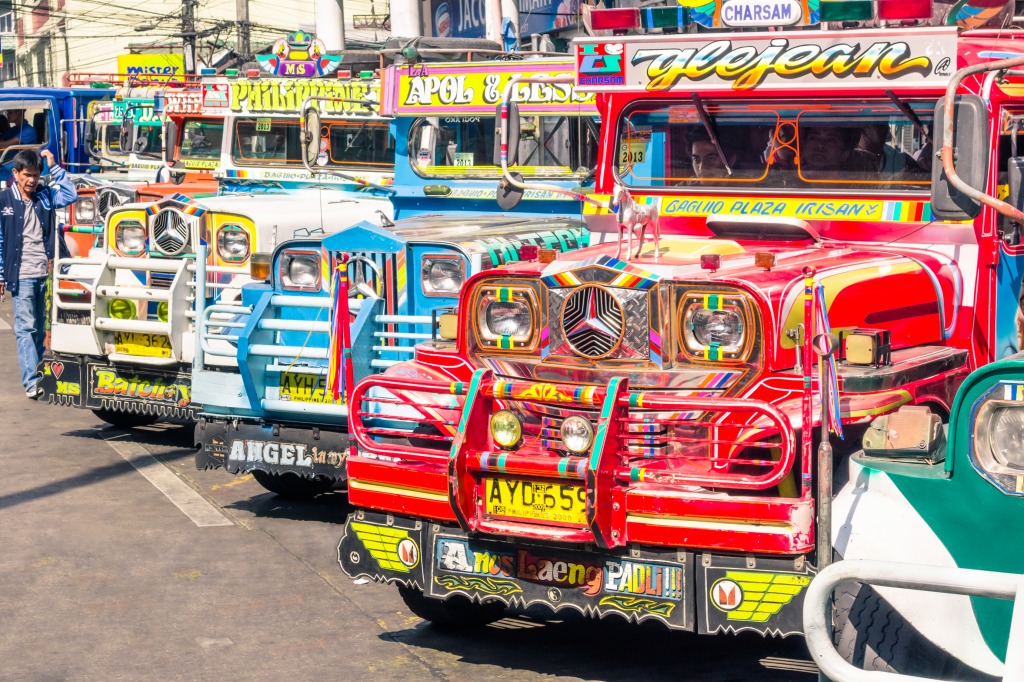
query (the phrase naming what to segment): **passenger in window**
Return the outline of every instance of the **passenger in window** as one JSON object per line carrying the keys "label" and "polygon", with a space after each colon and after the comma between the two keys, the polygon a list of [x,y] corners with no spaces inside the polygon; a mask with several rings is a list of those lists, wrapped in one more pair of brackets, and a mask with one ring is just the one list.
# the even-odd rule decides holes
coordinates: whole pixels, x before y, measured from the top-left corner
{"label": "passenger in window", "polygon": [[705,130],[699,130],[691,136],[690,151],[694,177],[699,179],[710,178],[727,178],[729,174],[722,159],[724,155],[730,169],[736,164],[737,154],[735,150],[724,146],[722,148],[723,154],[719,154],[718,150]]}
{"label": "passenger in window", "polygon": [[38,144],[38,137],[34,128],[25,121],[25,110],[9,110],[8,115],[9,127],[4,138],[0,140],[0,149],[4,149],[11,146],[18,145],[29,145]]}
{"label": "passenger in window", "polygon": [[6,115],[0,114],[0,140],[7,139],[10,135],[10,125],[8,119]]}
{"label": "passenger in window", "polygon": [[890,126],[886,124],[872,124],[864,126],[861,130],[857,146],[854,150],[854,165],[889,176],[893,176],[905,172],[919,172],[921,169],[911,156],[887,143],[892,139]]}
{"label": "passenger in window", "polygon": [[800,130],[800,138],[799,163],[801,170],[816,173],[827,171],[852,170],[856,172],[867,169],[861,164],[851,164],[852,151],[859,137],[859,130],[850,127],[820,126],[803,126]]}

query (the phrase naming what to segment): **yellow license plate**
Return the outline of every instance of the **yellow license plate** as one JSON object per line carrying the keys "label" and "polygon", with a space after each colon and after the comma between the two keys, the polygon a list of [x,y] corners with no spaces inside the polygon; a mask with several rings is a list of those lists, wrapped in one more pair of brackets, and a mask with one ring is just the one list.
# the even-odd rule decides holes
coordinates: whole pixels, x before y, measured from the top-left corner
{"label": "yellow license plate", "polygon": [[344,394],[339,401],[333,400],[333,396],[326,394],[326,377],[322,375],[307,374],[287,372],[281,374],[280,385],[280,399],[299,402],[344,405]]}
{"label": "yellow license plate", "polygon": [[115,349],[117,353],[132,355],[168,358],[171,357],[171,344],[169,339],[166,335],[146,333],[114,332]]}
{"label": "yellow license plate", "polygon": [[587,525],[585,488],[579,485],[487,478],[485,482],[485,510],[488,515],[524,520],[582,525]]}

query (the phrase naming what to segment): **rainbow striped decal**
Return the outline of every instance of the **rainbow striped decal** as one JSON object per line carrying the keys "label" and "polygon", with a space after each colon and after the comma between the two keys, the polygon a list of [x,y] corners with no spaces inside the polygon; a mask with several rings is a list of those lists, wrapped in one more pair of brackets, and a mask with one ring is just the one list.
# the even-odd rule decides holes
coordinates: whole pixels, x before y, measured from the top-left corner
{"label": "rainbow striped decal", "polygon": [[400,249],[395,255],[397,274],[396,284],[398,292],[398,307],[402,308],[405,304],[407,293],[407,273],[406,254],[404,249]]}
{"label": "rainbow striped decal", "polygon": [[663,367],[662,348],[662,339],[659,333],[652,328],[649,334],[649,353],[651,361],[660,368]]}
{"label": "rainbow striped decal", "polygon": [[[732,372],[716,372],[708,375],[700,384],[700,388],[705,389],[721,389],[725,387],[736,373]],[[698,393],[698,395],[714,395],[710,394]]]}
{"label": "rainbow striped decal", "polygon": [[511,382],[504,380],[496,380],[493,386],[493,396],[499,399],[514,397],[512,395],[512,386]]}
{"label": "rainbow striped decal", "polygon": [[555,287],[576,286],[581,284],[580,280],[573,272],[568,271],[552,275],[543,277],[540,279],[544,284],[550,287]]}
{"label": "rainbow striped decal", "polygon": [[1004,399],[1014,401],[1024,401],[1024,384],[1020,383],[1014,383],[1004,382],[1003,386],[1004,390]]}
{"label": "rainbow striped decal", "polygon": [[883,205],[883,220],[890,221],[913,222],[931,222],[933,218],[929,202],[901,201],[885,201]]}
{"label": "rainbow striped decal", "polygon": [[452,382],[450,386],[449,391],[452,395],[461,395],[465,393],[467,389],[465,382]]}
{"label": "rainbow striped decal", "polygon": [[321,256],[320,260],[321,270],[321,276],[322,286],[329,286],[331,281],[330,275],[331,269],[331,256],[329,251],[325,248],[321,246]]}
{"label": "rainbow striped decal", "polygon": [[546,359],[550,353],[549,336],[549,327],[545,326],[541,331],[539,345],[542,360]]}

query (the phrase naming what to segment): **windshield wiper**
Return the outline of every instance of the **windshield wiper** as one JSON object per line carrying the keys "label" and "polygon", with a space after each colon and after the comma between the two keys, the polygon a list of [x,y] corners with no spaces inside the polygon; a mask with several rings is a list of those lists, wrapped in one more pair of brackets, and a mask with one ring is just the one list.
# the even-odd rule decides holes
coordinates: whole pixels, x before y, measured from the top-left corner
{"label": "windshield wiper", "polygon": [[731,176],[732,172],[720,143],[712,122],[704,106],[701,98],[699,94],[694,91],[692,98],[696,106],[699,118],[713,145],[728,175]]}
{"label": "windshield wiper", "polygon": [[930,137],[922,121],[907,103],[899,99],[897,95],[891,90],[886,90],[885,94],[913,125],[918,134],[922,136],[923,140],[923,144],[930,141]]}

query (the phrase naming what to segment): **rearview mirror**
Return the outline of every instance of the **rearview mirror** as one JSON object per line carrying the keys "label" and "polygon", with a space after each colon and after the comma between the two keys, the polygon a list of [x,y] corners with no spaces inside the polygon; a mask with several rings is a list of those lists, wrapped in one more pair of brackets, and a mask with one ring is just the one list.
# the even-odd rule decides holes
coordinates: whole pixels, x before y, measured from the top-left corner
{"label": "rearview mirror", "polygon": [[[508,166],[518,165],[518,155],[520,140],[520,120],[517,102],[508,103],[508,118],[506,139],[507,145],[507,158],[506,162]],[[496,121],[494,151],[494,166],[501,167],[501,141],[502,105],[498,104],[496,110]]]}
{"label": "rearview mirror", "polygon": [[1007,176],[1008,178],[1008,188],[1009,192],[1006,201],[1017,210],[1024,211],[1024,157],[1011,157],[1008,162]]}
{"label": "rearview mirror", "polygon": [[176,161],[175,151],[177,146],[178,130],[177,124],[174,120],[170,119],[164,122],[162,135],[163,137],[163,160],[167,163],[172,163]]}
{"label": "rearview mirror", "polygon": [[121,124],[119,130],[119,144],[120,150],[124,153],[128,153],[134,148],[135,140],[135,127],[131,120],[126,115]]}
{"label": "rearview mirror", "polygon": [[302,117],[301,122],[301,129],[302,141],[306,164],[309,166],[315,166],[320,153],[320,136],[321,121],[320,112],[315,104],[307,108]]}
{"label": "rearview mirror", "polygon": [[[984,101],[977,95],[956,95],[953,128],[953,162],[957,175],[970,187],[980,192],[985,190],[989,148],[987,136],[987,111]],[[940,161],[936,159],[932,166],[931,209],[934,216],[943,220],[971,220],[980,213],[981,204],[954,188],[949,181]],[[945,98],[941,98],[936,105],[933,129],[936,135],[935,146],[941,149],[944,126]]]}

